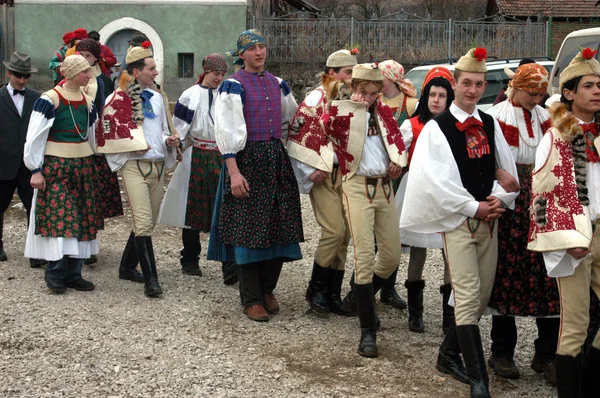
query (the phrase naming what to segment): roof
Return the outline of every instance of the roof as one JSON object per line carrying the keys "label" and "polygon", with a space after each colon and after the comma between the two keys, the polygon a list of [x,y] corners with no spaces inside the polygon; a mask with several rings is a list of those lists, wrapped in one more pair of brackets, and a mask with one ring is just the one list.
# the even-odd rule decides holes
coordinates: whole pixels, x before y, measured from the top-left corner
{"label": "roof", "polygon": [[302,10],[303,8],[307,11],[314,13],[319,13],[320,9],[309,2],[305,0],[285,0],[285,2],[291,5],[299,10]]}
{"label": "roof", "polygon": [[588,18],[596,16],[600,16],[600,7],[595,6],[597,0],[495,0],[500,13],[510,16],[525,17],[537,17],[540,12],[542,16],[565,17],[577,17]]}

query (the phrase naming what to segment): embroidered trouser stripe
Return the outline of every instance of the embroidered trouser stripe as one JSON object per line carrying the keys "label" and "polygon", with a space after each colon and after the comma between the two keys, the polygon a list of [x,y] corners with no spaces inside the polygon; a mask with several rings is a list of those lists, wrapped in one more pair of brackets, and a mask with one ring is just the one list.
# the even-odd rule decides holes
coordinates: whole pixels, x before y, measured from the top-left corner
{"label": "embroidered trouser stripe", "polygon": [[[592,241],[591,254],[584,258],[576,268],[574,274],[570,276],[557,278],[560,297],[560,311],[561,323],[557,353],[561,355],[569,355],[574,357],[579,354],[587,336],[587,332],[589,324],[590,296],[589,288],[591,287],[595,294],[600,298],[600,229],[596,228]],[[593,346],[600,349],[600,333],[598,333],[593,341]]]}
{"label": "embroidered trouser stripe", "polygon": [[491,295],[496,270],[498,246],[497,239],[497,223],[491,223],[479,220],[467,219],[463,224],[454,230],[443,234],[444,243],[454,295],[455,309],[455,317],[457,325],[476,325],[484,311]]}
{"label": "embroidered trouser stripe", "polygon": [[[355,282],[360,285],[372,283],[373,273],[386,280],[400,264],[400,243],[399,224],[393,196],[391,192],[391,181],[387,182],[387,187],[382,187],[382,180],[379,179],[376,187],[366,184],[366,177],[354,176],[342,183],[344,195],[344,206],[353,241],[355,272]],[[375,256],[375,235],[377,240],[377,260]]]}
{"label": "embroidered trouser stripe", "polygon": [[330,175],[326,180],[319,184],[315,184],[310,192],[310,197],[316,221],[321,227],[321,235],[318,247],[315,253],[314,258],[316,263],[323,267],[338,270],[344,270],[350,236],[350,231],[344,214],[343,197],[341,182],[342,178],[338,169],[336,173],[335,183],[333,183],[333,175]]}

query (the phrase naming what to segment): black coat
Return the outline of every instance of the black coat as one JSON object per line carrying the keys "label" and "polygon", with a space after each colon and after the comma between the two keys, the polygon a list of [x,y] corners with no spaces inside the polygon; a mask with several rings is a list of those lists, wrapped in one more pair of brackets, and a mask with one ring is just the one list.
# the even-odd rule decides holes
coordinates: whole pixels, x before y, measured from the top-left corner
{"label": "black coat", "polygon": [[16,176],[19,169],[23,161],[23,156],[24,146],[26,139],[28,126],[34,103],[41,93],[26,87],[22,116],[20,116],[6,85],[0,88],[0,180],[13,180]]}

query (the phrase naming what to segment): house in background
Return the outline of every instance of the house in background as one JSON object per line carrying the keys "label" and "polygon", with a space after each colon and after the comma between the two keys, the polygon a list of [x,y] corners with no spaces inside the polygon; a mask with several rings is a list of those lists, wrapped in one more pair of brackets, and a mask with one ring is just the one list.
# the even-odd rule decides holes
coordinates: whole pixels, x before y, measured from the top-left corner
{"label": "house in background", "polygon": [[495,15],[499,13],[507,16],[525,20],[529,18],[533,21],[549,21],[552,16],[550,27],[551,31],[550,56],[555,57],[565,37],[570,33],[577,30],[596,27],[600,24],[600,8],[597,0],[488,0],[486,15]]}
{"label": "house in background", "polygon": [[18,0],[13,7],[3,6],[2,24],[4,41],[2,57],[6,60],[14,50],[30,53],[33,64],[40,72],[31,78],[30,86],[44,91],[52,87],[52,73],[48,66],[49,61],[62,42],[61,38],[64,33],[80,27],[100,32],[102,42],[111,48],[120,62],[124,59],[130,36],[137,31],[146,34],[152,43],[159,74],[157,80],[165,89],[171,99],[175,99],[188,87],[194,84],[201,71],[201,60],[205,55],[216,52],[223,54],[235,48],[239,33],[246,29],[247,0]]}

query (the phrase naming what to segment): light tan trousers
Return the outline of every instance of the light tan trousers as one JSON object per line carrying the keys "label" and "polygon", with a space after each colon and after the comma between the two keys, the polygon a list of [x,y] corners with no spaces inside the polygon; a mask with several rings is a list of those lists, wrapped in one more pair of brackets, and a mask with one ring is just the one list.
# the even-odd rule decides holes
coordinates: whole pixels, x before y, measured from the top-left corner
{"label": "light tan trousers", "polygon": [[163,192],[164,174],[164,162],[150,162],[130,160],[121,168],[121,173],[126,192],[133,216],[134,227],[133,230],[136,236],[151,236],[158,216]]}
{"label": "light tan trousers", "polygon": [[[373,273],[386,280],[400,264],[400,240],[398,216],[396,210],[391,180],[375,179],[376,185],[369,185],[365,177],[355,176],[342,182],[342,187],[344,195],[344,208],[353,241],[353,250],[355,270],[355,284],[367,284],[372,282]],[[376,260],[375,251],[375,237],[376,235],[378,251]]]}
{"label": "light tan trousers", "polygon": [[468,218],[464,223],[454,230],[443,234],[444,245],[449,267],[451,282],[454,294],[455,305],[454,309],[457,326],[464,325],[477,325],[488,303],[492,290],[496,271],[498,247],[497,236],[497,222],[490,223],[485,221]]}
{"label": "light tan trousers", "polygon": [[314,256],[314,261],[322,267],[337,270],[344,270],[350,237],[350,233],[344,213],[342,182],[342,178],[339,168],[323,182],[319,184],[315,184],[310,192],[310,197],[316,221],[321,227],[321,235],[317,249]]}
{"label": "light tan trousers", "polygon": [[[561,318],[559,340],[557,352],[560,355],[569,355],[575,357],[579,354],[587,336],[589,321],[590,295],[589,291],[590,286],[598,297],[600,297],[600,227],[596,227],[592,241],[590,254],[584,258],[576,268],[574,274],[570,276],[557,278],[560,297],[560,314]],[[593,346],[600,349],[600,333],[598,333],[593,342]]]}

